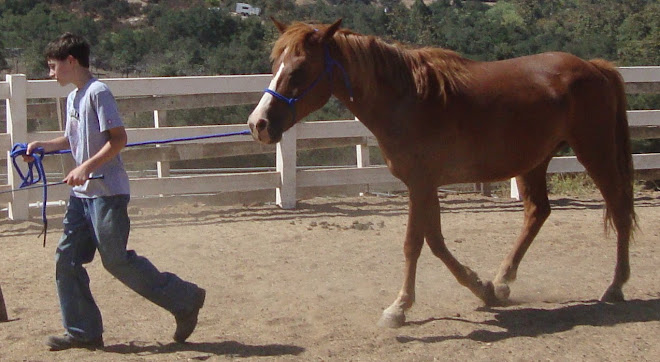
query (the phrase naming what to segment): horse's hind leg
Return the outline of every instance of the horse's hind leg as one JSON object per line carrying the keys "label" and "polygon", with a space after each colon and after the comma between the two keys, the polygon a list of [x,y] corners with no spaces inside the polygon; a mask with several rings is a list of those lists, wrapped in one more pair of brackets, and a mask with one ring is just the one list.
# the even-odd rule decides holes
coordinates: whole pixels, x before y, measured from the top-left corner
{"label": "horse's hind leg", "polygon": [[550,159],[547,159],[541,164],[527,173],[518,176],[516,179],[520,195],[523,202],[524,212],[524,219],[523,228],[513,248],[503,261],[493,282],[496,296],[500,301],[505,301],[509,297],[510,291],[508,284],[515,281],[518,267],[526,252],[551,212],[547,191],[546,176],[547,167]]}
{"label": "horse's hind leg", "polygon": [[622,290],[623,285],[626,283],[630,276],[629,253],[629,244],[632,228],[632,224],[629,219],[624,215],[614,215],[612,220],[617,231],[617,261],[613,281],[602,296],[600,301],[607,302],[621,302],[625,300]]}
{"label": "horse's hind leg", "polygon": [[614,155],[606,150],[586,153],[579,148],[574,146],[573,148],[579,160],[584,166],[603,196],[606,206],[605,220],[607,229],[607,223],[611,222],[616,230],[617,238],[617,259],[613,280],[600,300],[607,302],[617,302],[624,301],[624,296],[622,288],[629,278],[630,274],[629,255],[629,244],[635,219],[632,190],[632,172],[622,172],[616,164]]}

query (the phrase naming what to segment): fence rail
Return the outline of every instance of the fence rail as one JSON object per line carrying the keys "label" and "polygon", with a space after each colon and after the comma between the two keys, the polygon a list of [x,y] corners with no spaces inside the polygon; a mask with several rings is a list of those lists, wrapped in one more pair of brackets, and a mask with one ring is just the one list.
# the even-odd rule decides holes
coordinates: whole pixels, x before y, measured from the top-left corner
{"label": "fence rail", "polygon": [[[270,146],[258,144],[246,135],[203,140],[188,143],[138,149],[127,148],[122,153],[125,162],[157,162],[158,177],[131,177],[131,189],[134,197],[204,193],[217,193],[274,190],[276,203],[285,209],[295,207],[297,195],[304,189],[356,185],[404,187],[383,165],[369,165],[369,146],[375,145],[372,134],[357,120],[307,122],[299,124],[286,133],[279,144]],[[226,124],[207,126],[166,127],[167,110],[216,107],[256,103],[272,75],[252,75],[155,78],[104,79],[117,98],[120,111],[125,115],[141,112],[154,112],[154,128],[129,128],[127,131],[130,143],[242,131],[246,126]],[[6,133],[0,134],[0,147],[9,150],[14,143],[49,139],[61,135],[61,131],[27,132],[28,119],[57,119],[60,129],[64,126],[64,100],[73,87],[60,87],[55,81],[29,80],[23,75],[8,75],[5,82],[0,82],[0,99],[5,99],[6,107],[0,107],[0,120],[6,119]],[[276,153],[275,171],[179,176],[169,176],[169,162],[209,158],[210,157]],[[342,146],[356,146],[356,161],[347,167],[320,169],[305,169],[297,166],[296,150]],[[660,67],[619,68],[625,80],[627,93],[660,93]],[[660,138],[660,110],[633,110],[628,112],[631,135],[639,139]],[[29,204],[41,201],[41,190],[34,190],[0,194],[0,203],[7,204],[8,217],[14,219],[27,219]],[[555,157],[551,163],[548,172],[580,172],[584,170],[574,157]],[[639,170],[660,169],[660,154],[634,155],[635,168]],[[70,155],[46,157],[45,164],[47,171],[64,173],[71,165]],[[21,182],[9,162],[7,162],[7,185],[0,185],[0,193],[14,188]],[[49,200],[68,200],[68,188],[62,187],[49,190]]]}

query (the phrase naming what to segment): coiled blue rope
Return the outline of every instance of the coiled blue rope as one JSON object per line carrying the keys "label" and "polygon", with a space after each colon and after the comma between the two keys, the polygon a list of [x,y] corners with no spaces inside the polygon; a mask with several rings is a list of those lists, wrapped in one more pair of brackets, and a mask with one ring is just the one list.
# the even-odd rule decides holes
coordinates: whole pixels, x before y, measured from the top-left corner
{"label": "coiled blue rope", "polygon": [[[48,222],[46,214],[47,193],[48,185],[44,168],[42,162],[44,155],[71,153],[71,150],[60,150],[46,153],[43,148],[39,147],[34,150],[30,155],[27,154],[27,143],[15,143],[10,154],[14,168],[22,181],[19,188],[11,191],[17,191],[35,184],[42,182],[43,188],[42,220],[44,227],[38,237],[43,234],[44,238],[43,246],[45,247]],[[126,147],[142,146],[156,144],[162,144],[197,140],[240,135],[248,135],[251,133],[248,129],[243,131],[179,138],[131,143],[126,145]],[[16,161],[17,157],[24,155],[33,157],[33,161],[29,162],[25,174]]]}
{"label": "coiled blue rope", "polygon": [[[43,182],[43,203],[41,212],[42,216],[43,227],[42,232],[37,236],[40,237],[43,233],[44,239],[43,246],[45,247],[48,222],[46,215],[47,189],[47,183],[46,174],[42,162],[44,155],[44,149],[40,147],[34,150],[31,154],[34,160],[28,163],[28,168],[24,175],[16,161],[17,156],[27,155],[27,143],[16,143],[13,147],[10,155],[15,169],[22,181],[23,182],[19,185],[19,189],[35,184],[41,181]],[[37,177],[35,180],[35,169]]]}

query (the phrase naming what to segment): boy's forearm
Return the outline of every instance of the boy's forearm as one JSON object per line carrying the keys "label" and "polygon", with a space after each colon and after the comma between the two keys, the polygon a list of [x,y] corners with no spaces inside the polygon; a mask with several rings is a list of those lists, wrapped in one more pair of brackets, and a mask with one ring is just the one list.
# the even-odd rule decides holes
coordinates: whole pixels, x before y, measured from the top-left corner
{"label": "boy's forearm", "polygon": [[37,147],[42,147],[46,153],[56,151],[63,150],[71,148],[70,147],[69,141],[67,137],[62,136],[57,138],[46,141],[39,141],[33,142],[28,145],[28,153],[30,153]]}

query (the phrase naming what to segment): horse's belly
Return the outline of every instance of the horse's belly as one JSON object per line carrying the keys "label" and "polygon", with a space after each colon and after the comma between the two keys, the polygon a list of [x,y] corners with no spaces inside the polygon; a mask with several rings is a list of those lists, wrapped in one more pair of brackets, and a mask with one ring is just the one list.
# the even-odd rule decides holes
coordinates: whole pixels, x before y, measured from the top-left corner
{"label": "horse's belly", "polygon": [[492,147],[488,150],[476,151],[462,156],[448,157],[437,167],[436,178],[440,185],[456,183],[481,182],[489,182],[505,180],[527,172],[542,164],[552,153],[554,147],[541,147],[534,149],[519,150],[513,146],[504,146],[500,147]]}
{"label": "horse's belly", "polygon": [[463,128],[459,126],[439,129],[427,128],[424,134],[417,134],[416,142],[405,142],[401,139],[395,143],[380,143],[381,151],[393,175],[408,184],[425,178],[439,185],[456,183],[485,182],[504,180],[526,172],[541,164],[552,155],[563,139],[560,123],[555,121],[550,117],[543,119],[525,120],[515,117],[510,117],[507,124],[502,118],[487,125],[476,123]]}
{"label": "horse's belly", "polygon": [[553,152],[540,152],[540,150],[527,152],[517,152],[513,150],[508,152],[498,151],[494,153],[472,153],[464,155],[448,152],[444,154],[434,155],[427,153],[425,157],[413,157],[402,159],[398,157],[388,158],[386,162],[391,173],[408,185],[421,182],[431,182],[437,186],[460,183],[485,182],[491,182],[505,180],[526,172],[536,167],[548,158]]}

